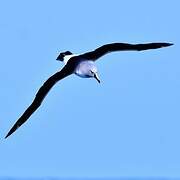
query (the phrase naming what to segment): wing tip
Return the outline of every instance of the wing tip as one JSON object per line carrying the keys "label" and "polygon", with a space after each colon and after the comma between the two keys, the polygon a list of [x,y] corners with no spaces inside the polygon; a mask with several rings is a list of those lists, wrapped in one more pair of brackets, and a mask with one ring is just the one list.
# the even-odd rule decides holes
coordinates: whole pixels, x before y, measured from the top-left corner
{"label": "wing tip", "polygon": [[4,139],[5,139],[9,136],[7,134]]}
{"label": "wing tip", "polygon": [[163,43],[163,46],[166,47],[174,45],[173,43]]}
{"label": "wing tip", "polygon": [[11,129],[5,137],[5,139],[9,137],[14,131],[11,131]]}
{"label": "wing tip", "polygon": [[8,133],[5,137],[5,139],[9,137],[11,135],[9,131]]}
{"label": "wing tip", "polygon": [[16,123],[9,131],[7,135],[5,136],[5,140],[7,138],[17,130],[20,126],[19,127]]}

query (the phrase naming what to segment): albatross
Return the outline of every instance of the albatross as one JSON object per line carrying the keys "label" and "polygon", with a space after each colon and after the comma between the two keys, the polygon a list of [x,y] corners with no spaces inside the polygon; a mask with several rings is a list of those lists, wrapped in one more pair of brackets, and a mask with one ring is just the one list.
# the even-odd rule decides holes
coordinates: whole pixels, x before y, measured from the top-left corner
{"label": "albatross", "polygon": [[109,53],[117,51],[141,51],[166,47],[173,45],[172,43],[168,43],[160,42],[158,43],[150,43],[140,44],[118,43],[113,43],[104,45],[92,51],[81,54],[74,54],[70,51],[62,52],[59,54],[56,60],[64,62],[64,67],[53,75],[47,79],[37,92],[33,101],[30,105],[21,116],[15,123],[14,125],[9,131],[5,137],[6,138],[16,131],[21,125],[25,123],[28,119],[40,106],[47,94],[54,85],[59,81],[72,74],[74,74],[83,78],[95,78],[99,84],[100,82],[100,78],[99,80],[97,68],[95,64],[95,61],[101,57]]}

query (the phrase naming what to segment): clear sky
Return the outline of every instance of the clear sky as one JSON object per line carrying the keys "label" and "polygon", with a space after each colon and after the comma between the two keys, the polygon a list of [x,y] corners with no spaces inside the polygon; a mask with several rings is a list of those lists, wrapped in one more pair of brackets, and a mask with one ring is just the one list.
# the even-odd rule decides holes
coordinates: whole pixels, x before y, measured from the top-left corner
{"label": "clear sky", "polygon": [[[131,1],[113,0],[109,1],[59,0],[31,0],[27,1],[21,0],[14,1],[0,1],[0,57],[1,61],[0,78],[1,85],[0,92],[0,139],[0,176],[21,176],[25,177],[34,176],[83,177],[153,176],[180,177],[180,69],[179,46],[180,38],[179,33],[180,1],[176,0],[153,0],[149,1],[141,0]],[[97,63],[101,80],[101,85],[92,79],[82,79],[73,75],[58,83],[50,92],[42,105],[20,129],[6,140],[3,139],[10,128],[31,102],[35,94],[44,81],[51,75],[62,68],[63,64],[55,60],[60,51],[70,50],[75,53],[82,53],[96,48],[107,43],[118,42],[139,43],[160,42],[174,42],[174,46],[162,49],[140,52],[120,52],[107,55],[100,59]]]}

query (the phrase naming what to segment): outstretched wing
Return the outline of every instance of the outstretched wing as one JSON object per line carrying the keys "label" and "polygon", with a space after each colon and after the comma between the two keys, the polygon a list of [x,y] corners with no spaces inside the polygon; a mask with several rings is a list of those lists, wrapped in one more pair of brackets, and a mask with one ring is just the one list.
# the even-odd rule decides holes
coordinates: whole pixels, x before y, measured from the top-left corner
{"label": "outstretched wing", "polygon": [[26,110],[13,126],[8,133],[5,138],[6,138],[16,131],[22,124],[26,122],[31,115],[36,111],[41,104],[47,94],[50,90],[56,83],[57,82],[62,79],[71,74],[72,74],[72,72],[67,66],[63,66],[65,67],[60,71],[51,76],[42,86],[38,91],[35,97],[35,98],[32,103]]}
{"label": "outstretched wing", "polygon": [[84,54],[80,55],[83,58],[95,61],[96,60],[102,56],[108,53],[116,51],[140,51],[144,50],[155,49],[170,46],[174,44],[168,43],[154,43],[138,44],[119,43],[113,43],[111,44],[107,44],[100,47],[94,50],[95,51],[88,52]]}

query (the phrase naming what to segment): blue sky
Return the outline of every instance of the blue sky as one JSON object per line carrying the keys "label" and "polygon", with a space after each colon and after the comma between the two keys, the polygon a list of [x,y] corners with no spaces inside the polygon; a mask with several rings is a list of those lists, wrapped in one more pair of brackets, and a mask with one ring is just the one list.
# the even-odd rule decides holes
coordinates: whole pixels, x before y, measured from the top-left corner
{"label": "blue sky", "polygon": [[[1,61],[0,76],[1,87],[0,100],[1,112],[0,120],[1,128],[0,135],[1,139],[0,146],[0,177],[6,176],[25,177],[55,176],[62,177],[108,177],[131,176],[151,176],[180,177],[180,130],[180,115],[179,111],[180,101],[180,85],[179,34],[180,30],[179,21],[180,14],[179,9],[179,0],[170,1],[156,0],[146,1],[142,0],[130,1],[115,0],[107,1],[98,1],[94,0],[88,1],[79,0],[75,1],[61,1],[55,0],[49,1],[41,0],[37,1],[33,0],[29,1],[19,0],[15,1],[0,1],[0,57]],[[67,50],[77,53],[88,51],[107,43],[116,42],[141,43],[151,42],[174,42],[174,47],[142,52],[122,52],[110,54],[97,61],[98,68],[102,83],[98,84],[94,79],[82,79],[73,75],[58,83],[49,93],[41,107],[17,132],[7,139],[3,139],[9,129],[32,101],[36,92],[45,80],[51,75],[62,68],[63,64],[55,60],[59,52]]]}

